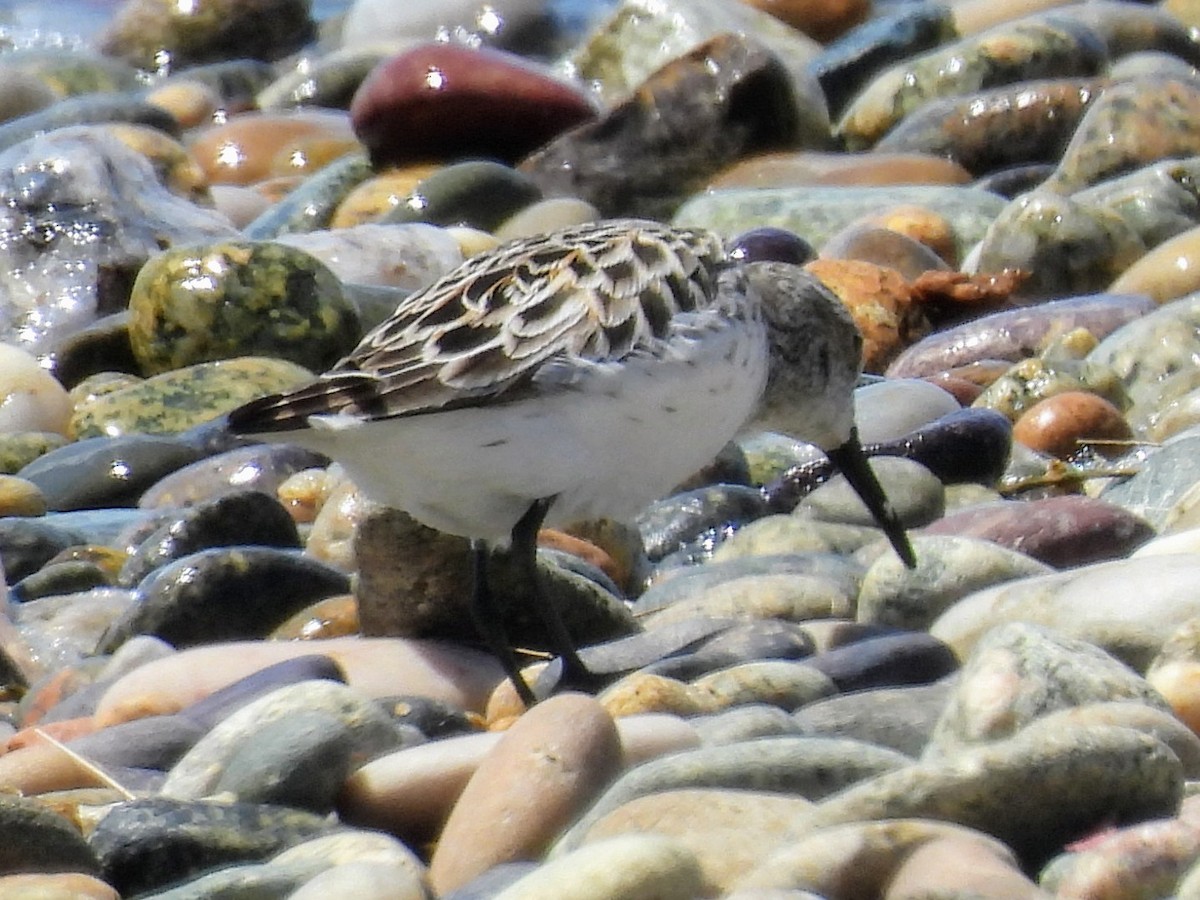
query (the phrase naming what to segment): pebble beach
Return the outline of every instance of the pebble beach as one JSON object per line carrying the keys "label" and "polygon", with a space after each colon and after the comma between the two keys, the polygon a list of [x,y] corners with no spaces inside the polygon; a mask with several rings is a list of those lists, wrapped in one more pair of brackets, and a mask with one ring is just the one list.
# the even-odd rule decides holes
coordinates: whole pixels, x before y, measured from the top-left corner
{"label": "pebble beach", "polygon": [[[1200,3],[1028,0],[451,0],[416,4],[366,0],[0,0],[0,900],[322,900],[917,900],[921,898],[1200,900],[1200,249]],[[708,229],[726,239],[782,228],[799,235],[803,282],[844,302],[863,335],[863,376],[854,398],[859,435],[918,557],[908,569],[820,450],[755,419],[707,466],[628,522],[584,521],[539,533],[538,570],[602,688],[555,692],[547,638],[514,558],[493,551],[487,576],[529,681],[549,696],[527,710],[471,625],[471,545],[373,502],[330,460],[304,448],[231,437],[224,414],[328,369],[410,294],[502,241],[624,216]]]}

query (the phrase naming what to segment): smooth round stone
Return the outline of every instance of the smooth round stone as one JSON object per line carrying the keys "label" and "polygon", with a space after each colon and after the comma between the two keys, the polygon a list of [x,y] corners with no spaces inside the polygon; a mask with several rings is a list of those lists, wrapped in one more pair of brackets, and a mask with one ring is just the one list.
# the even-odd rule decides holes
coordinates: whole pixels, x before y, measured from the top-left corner
{"label": "smooth round stone", "polygon": [[324,900],[331,897],[353,897],[357,900],[424,900],[429,895],[422,879],[417,875],[395,864],[361,862],[338,865],[315,876],[294,892],[288,895],[289,900]]}
{"label": "smooth round stone", "polygon": [[762,738],[796,735],[801,733],[800,727],[788,713],[776,706],[763,703],[753,703],[710,714],[695,717],[691,722],[704,746],[725,746]]}
{"label": "smooth round stone", "polygon": [[892,553],[880,552],[867,570],[858,599],[856,617],[859,622],[879,624],[912,630],[926,629],[947,609],[960,599],[978,590],[1026,577],[1048,574],[1053,571],[1050,567],[1024,554],[989,541],[954,535],[914,535],[911,539],[917,558],[917,568],[909,569]]}
{"label": "smooth round stone", "polygon": [[[1053,711],[1039,717],[1031,726],[1050,732],[1058,728],[1085,727],[1095,725],[1125,727],[1148,734],[1170,747],[1182,764],[1185,776],[1190,780],[1200,766],[1200,737],[1184,722],[1180,720],[1174,710],[1164,710],[1158,702],[1152,705],[1134,700],[1118,700],[1086,703]],[[1152,687],[1154,682],[1148,677]]]}
{"label": "smooth round stone", "polygon": [[876,688],[824,698],[795,711],[793,719],[806,735],[849,739],[896,751],[910,757],[917,757],[924,749],[944,708],[953,680],[945,679],[929,684],[891,688]]}
{"label": "smooth round stone", "polygon": [[1196,521],[1192,509],[1195,503],[1194,486],[1200,478],[1196,470],[1195,452],[1200,440],[1196,435],[1185,432],[1170,440],[1146,458],[1137,474],[1122,483],[1112,485],[1101,494],[1102,499],[1145,519],[1156,527],[1166,530],[1176,530],[1189,527]]}
{"label": "smooth round stone", "polygon": [[935,681],[957,670],[958,661],[953,652],[941,641],[921,632],[873,636],[819,653],[806,660],[805,664],[828,678],[839,691],[846,692],[907,684],[921,684]]}
{"label": "smooth round stone", "polygon": [[[763,659],[798,659],[809,655],[816,649],[814,640],[798,627],[778,620],[766,619],[723,628],[715,636],[702,638],[700,642],[689,642],[694,648],[665,654],[658,661],[642,667],[642,671],[688,680],[718,669]],[[660,628],[642,634],[651,637],[660,633]]]}
{"label": "smooth round stone", "polygon": [[737,161],[719,173],[707,186],[711,189],[738,188],[774,188],[804,184],[858,186],[920,184],[966,184],[972,180],[970,173],[957,164],[935,156],[923,154],[849,153],[831,153],[816,151],[787,152],[779,151]]}
{"label": "smooth round stone", "polygon": [[0,893],[17,900],[119,900],[120,896],[112,887],[99,879],[79,873],[41,874],[26,873],[0,876]]}
{"label": "smooth round stone", "polygon": [[133,352],[146,372],[153,374],[205,362],[258,354],[284,359],[315,371],[323,371],[353,347],[362,333],[357,314],[344,296],[336,277],[326,266],[305,252],[279,244],[232,241],[163,252],[141,269],[130,297],[130,336]]}
{"label": "smooth round stone", "polygon": [[42,493],[49,509],[59,511],[134,506],[144,490],[164,476],[199,459],[203,454],[194,447],[172,437],[132,434],[116,438],[100,437],[77,441],[41,456],[20,470],[19,476],[35,485]]}
{"label": "smooth round stone", "polygon": [[979,35],[967,36],[906,60],[881,73],[850,104],[835,128],[850,149],[858,150],[870,147],[903,118],[929,100],[966,94],[998,83],[1063,76],[1097,74],[1105,61],[1104,47],[1089,30],[1067,20],[1029,18],[997,26]]}
{"label": "smooth round stone", "polygon": [[813,90],[795,90],[790,72],[782,60],[742,31],[719,33],[654,71],[634,92],[619,99],[598,120],[575,127],[526,158],[519,167],[548,195],[583,198],[607,216],[627,215],[665,219],[723,165],[751,153],[802,145],[827,146],[825,111],[812,105]]}
{"label": "smooth round stone", "polygon": [[274,496],[282,484],[292,475],[324,464],[324,456],[293,445],[264,444],[237,448],[196,462],[165,477],[146,490],[139,501],[139,506],[146,509],[155,509],[196,505],[239,490],[258,491]]}
{"label": "smooth round stone", "polygon": [[0,433],[49,432],[67,435],[72,405],[66,391],[56,379],[40,366],[36,358],[20,348],[0,343]]}
{"label": "smooth round stone", "polygon": [[9,475],[14,475],[34,460],[50,451],[66,445],[69,441],[60,434],[51,432],[28,432],[8,435],[0,435],[0,472]]}
{"label": "smooth round stone", "polygon": [[44,515],[47,511],[46,499],[36,485],[24,479],[8,475],[0,475],[0,517],[36,517]]}
{"label": "smooth round stone", "polygon": [[556,898],[560,900],[685,900],[704,895],[709,887],[696,856],[678,841],[651,834],[631,834],[595,842],[542,865],[493,896],[498,900],[529,900],[533,898]]}
{"label": "smooth round stone", "polygon": [[705,707],[710,710],[725,709],[751,703],[768,703],[790,711],[832,693],[836,688],[834,682],[822,672],[804,663],[781,660],[766,660],[746,663],[709,673],[694,680],[691,685],[696,693],[706,698]]}
{"label": "smooth round stone", "polygon": [[616,718],[639,714],[661,713],[687,717],[714,711],[716,707],[711,692],[697,689],[691,685],[676,679],[640,672],[635,672],[606,687],[597,698],[609,714]]}
{"label": "smooth round stone", "polygon": [[58,560],[48,564],[38,572],[12,585],[9,599],[22,604],[53,596],[85,592],[95,588],[106,587],[113,583],[111,575],[91,560]]}
{"label": "smooth round stone", "polygon": [[147,102],[160,107],[178,121],[181,127],[185,130],[202,126],[213,121],[213,115],[221,108],[222,100],[216,89],[200,81],[193,81],[181,76],[178,80],[166,80],[148,91],[146,95]]}
{"label": "smooth round stone", "polygon": [[353,127],[377,167],[419,160],[479,157],[515,162],[570,128],[595,117],[595,108],[586,93],[518,55],[489,48],[475,49],[456,43],[430,43],[408,49],[376,66],[357,91],[350,109]]}
{"label": "smooth round stone", "polygon": [[915,239],[890,228],[862,223],[851,225],[831,237],[820,249],[821,257],[829,259],[855,260],[895,269],[907,280],[911,281],[927,271],[947,269],[947,263],[929,247]]}
{"label": "smooth round stone", "polygon": [[[429,880],[439,894],[456,888],[498,863],[541,857],[557,834],[589,804],[618,770],[622,760],[619,737],[612,719],[594,699],[576,694],[561,694],[541,703],[520,717],[499,743],[480,764],[448,818],[430,863]],[[498,834],[493,825],[504,821],[505,828]]]}
{"label": "smooth round stone", "polygon": [[844,0],[838,3],[816,3],[805,0],[751,0],[751,5],[767,13],[823,43],[834,40],[869,17],[870,3],[865,0]]}
{"label": "smooth round stone", "polygon": [[542,198],[543,191],[529,176],[506,165],[487,160],[472,160],[452,164],[438,170],[418,183],[411,193],[389,211],[380,221],[387,224],[422,223],[445,226],[466,225],[488,232],[519,210]]}
{"label": "smooth round stone", "polygon": [[[890,900],[923,895],[898,893],[892,882],[899,878],[921,882],[924,878],[912,870],[921,865],[920,854],[942,844],[950,844],[956,857],[949,871],[958,874],[961,864],[969,861],[990,877],[980,885],[982,891],[969,894],[981,898],[1038,898],[1043,896],[1021,873],[1011,850],[981,831],[931,819],[905,817],[886,822],[864,822],[826,827],[802,836],[779,849],[738,883],[739,893],[759,891],[771,898],[773,890],[811,890],[814,896],[838,896],[848,883],[865,896],[876,896]],[[953,893],[965,889],[966,885],[956,879],[947,889]],[[946,869],[934,871],[934,878],[945,878]],[[991,893],[988,889],[1012,891]]]}
{"label": "smooth round stone", "polygon": [[349,591],[349,581],[345,575],[294,550],[247,546],[206,549],[184,556],[154,570],[137,588],[138,602],[129,614],[114,623],[101,642],[102,652],[110,652],[134,634],[153,634],[181,648],[219,640],[238,640],[259,637],[314,600]]}
{"label": "smooth round stone", "polygon": [[344,200],[374,174],[369,162],[359,147],[341,143],[323,144],[319,138],[312,138],[323,151],[322,158],[310,158],[300,146],[284,153],[284,159],[295,158],[309,172],[285,170],[255,183],[254,188],[270,205],[242,228],[242,237],[252,240],[271,240],[285,234],[314,232],[328,228]]}
{"label": "smooth round stone", "polygon": [[315,867],[319,872],[331,867],[359,863],[369,863],[392,866],[420,878],[424,878],[425,866],[413,851],[393,837],[374,831],[345,829],[314,837],[285,849],[271,859],[272,864],[283,866]]}
{"label": "smooth round stone", "polygon": [[145,434],[173,435],[185,432],[266,393],[288,389],[312,379],[309,371],[301,366],[281,359],[246,356],[240,358],[198,363],[167,371],[146,380],[96,395],[76,405],[71,425],[80,439]]}
{"label": "smooth round stone", "polygon": [[627,770],[600,796],[581,819],[558,842],[556,854],[583,844],[594,825],[610,813],[637,798],[652,798],[665,792],[689,789],[714,789],[767,792],[816,801],[871,776],[899,769],[911,761],[901,754],[856,741],[832,737],[767,737],[725,745],[704,747],[666,756]]}
{"label": "smooth round stone", "polygon": [[1094,837],[1081,847],[1076,847],[1052,861],[1041,873],[1039,880],[1044,889],[1053,890],[1056,896],[1095,896],[1104,891],[1125,890],[1128,895],[1158,893],[1162,896],[1193,897],[1182,889],[1182,882],[1200,854],[1200,827],[1194,818],[1180,817],[1153,821],[1114,830]]}
{"label": "smooth round stone", "polygon": [[587,844],[626,835],[650,833],[677,841],[691,851],[700,862],[707,886],[705,894],[722,897],[728,887],[788,840],[791,821],[804,816],[812,805],[802,798],[757,791],[709,789],[677,789],[632,799],[592,824],[586,836]]}
{"label": "smooth round stone", "polygon": [[[1142,672],[1177,628],[1200,613],[1191,587],[1200,565],[1190,554],[1111,561],[1044,576],[1027,578],[972,593],[948,609],[931,626],[930,632],[950,644],[963,659],[989,630],[1006,623],[1023,622],[1055,631],[1061,637],[1093,643]],[[1139,604],[1129,604],[1129,597],[1140,597]]]}
{"label": "smooth round stone", "polygon": [[103,53],[122,58],[145,70],[186,66],[210,61],[243,57],[267,60],[278,59],[296,50],[315,37],[315,25],[310,15],[310,4],[304,0],[204,0],[184,6],[165,0],[125,0],[98,40]]}
{"label": "smooth round stone", "polygon": [[766,501],[759,490],[750,486],[721,484],[703,487],[670,496],[649,505],[639,514],[636,523],[650,560],[657,560],[711,531],[732,524],[742,524],[763,516],[768,510]]}
{"label": "smooth round stone", "polygon": [[851,259],[820,259],[805,264],[804,270],[815,276],[845,304],[863,336],[863,370],[872,373],[880,373],[899,351],[925,332],[928,326],[922,310],[914,303],[911,288],[894,268]]}
{"label": "smooth round stone", "polygon": [[[922,527],[940,518],[945,511],[945,490],[940,480],[925,467],[914,461],[900,457],[879,456],[869,462],[900,522],[907,528]],[[825,521],[851,525],[870,526],[876,523],[874,516],[841,473],[808,495],[796,509],[795,515],[816,517]]]}
{"label": "smooth round stone", "polygon": [[193,133],[188,142],[188,148],[212,184],[250,184],[264,180],[271,175],[276,160],[289,157],[314,141],[332,142],[347,152],[357,147],[348,117],[344,112],[306,110],[292,113],[257,112],[240,114],[221,124],[213,125]]}
{"label": "smooth round stone", "polygon": [[343,282],[394,287],[409,291],[415,291],[426,286],[459,265],[464,258],[460,245],[452,233],[444,229],[414,222],[406,225],[361,225],[329,231],[283,235],[277,242],[302,250],[321,261]]}
{"label": "smooth round stone", "polygon": [[926,760],[951,755],[963,748],[1009,737],[1051,711],[1092,703],[1126,700],[1162,707],[1166,705],[1146,680],[1099,648],[1084,641],[1066,638],[1040,627],[1013,622],[991,630],[974,647],[965,662],[925,754]]}
{"label": "smooth round stone", "polygon": [[974,402],[974,407],[992,409],[1015,421],[1039,402],[1060,394],[1072,392],[1088,392],[1104,397],[1115,405],[1126,403],[1125,396],[1119,380],[1113,372],[1079,363],[1079,359],[1095,346],[1095,338],[1085,332],[1078,331],[1064,337],[1064,344],[1047,348],[1040,356],[1018,362],[981,392]]}
{"label": "smooth round stone", "polygon": [[1153,302],[1142,296],[1099,294],[1056,300],[1034,306],[1001,311],[932,334],[901,353],[888,368],[887,375],[892,378],[920,378],[985,359],[1002,359],[1014,362],[1038,352],[1048,334],[1064,334],[1078,328],[1085,328],[1101,340],[1122,326],[1142,317],[1155,308]]}
{"label": "smooth round stone", "polygon": [[1076,495],[1068,495],[1031,501],[993,503],[964,509],[947,515],[927,527],[925,533],[933,535],[954,535],[984,539],[1022,552],[1038,560],[1057,567],[1076,566],[1124,556],[1154,535],[1154,529],[1148,522],[1112,503]]}
{"label": "smooth round stone", "polygon": [[96,826],[88,841],[101,862],[104,879],[124,894],[150,891],[221,865],[261,860],[285,848],[330,830],[330,824],[321,817],[300,811],[255,804],[174,801],[164,798],[146,798],[113,805]]}
{"label": "smooth round stone", "polygon": [[209,548],[238,545],[250,545],[283,548],[299,548],[301,544],[295,523],[279,502],[267,494],[255,491],[238,491],[188,508],[179,515],[165,522],[145,540],[123,566],[120,576],[121,583],[127,586],[136,585],[153,570],[185,556]]}
{"label": "smooth round stone", "polygon": [[[1096,394],[1082,391],[1067,391],[1041,400],[1024,412],[1014,425],[1013,438],[1034,450],[1062,458],[1068,457],[1096,441],[1130,441],[1133,437],[1133,433],[1120,411],[1112,403]],[[1122,448],[1110,448],[1101,443],[1097,448],[1108,456],[1119,453]]]}
{"label": "smooth round stone", "polygon": [[930,816],[987,832],[1012,848],[1025,868],[1036,868],[1060,848],[1097,827],[1174,814],[1182,795],[1183,768],[1169,747],[1150,736],[1123,727],[1092,726],[1048,732],[1036,729],[934,761],[926,761],[862,782],[818,804],[803,824],[810,829],[855,821]]}
{"label": "smooth round stone", "polygon": [[356,599],[351,595],[342,595],[316,601],[293,615],[271,631],[267,638],[274,640],[320,640],[336,637],[353,636],[361,633]]}
{"label": "smooth round stone", "polygon": [[[180,800],[194,800],[219,792],[219,784],[236,785],[249,792],[289,788],[296,799],[305,791],[304,783],[293,781],[286,785],[292,765],[315,766],[309,769],[310,780],[318,780],[317,759],[327,753],[330,766],[336,759],[344,774],[351,752],[367,759],[396,748],[403,737],[381,707],[352,688],[324,679],[288,684],[250,701],[219,722],[171,769],[160,795]],[[325,800],[331,799],[341,780],[323,785],[320,793]],[[296,726],[290,743],[286,735],[292,721]],[[304,716],[320,716],[322,724]]]}
{"label": "smooth round stone", "polygon": [[8,795],[0,801],[0,848],[0,872],[5,875],[28,872],[75,872],[85,875],[99,875],[100,871],[95,853],[68,819],[51,811],[36,801]]}
{"label": "smooth round stone", "polygon": [[[1062,155],[1057,172],[1049,181],[1055,190],[1074,191],[1161,159],[1194,156],[1200,149],[1200,130],[1194,124],[1200,112],[1200,88],[1189,79],[1147,78],[1110,86],[1091,104]],[[1133,135],[1155,135],[1155,141],[1138,140]]]}
{"label": "smooth round stone", "polygon": [[[848,555],[882,536],[878,529],[823,522],[790,515],[771,515],[746,525],[724,541],[712,555],[713,562],[722,562],[754,557],[799,554],[831,554]],[[815,617],[847,615],[844,603],[832,603],[827,612]]]}
{"label": "smooth round stone", "polygon": [[205,733],[204,728],[184,716],[153,716],[147,718],[114,725],[68,741],[66,746],[96,766],[167,770],[175,764]]}
{"label": "smooth round stone", "polygon": [[920,379],[890,378],[862,386],[854,392],[855,417],[861,441],[865,444],[878,443],[900,439],[916,429],[934,422],[943,416],[958,411],[960,406],[953,396],[944,390]]}
{"label": "smooth round stone", "polygon": [[516,212],[494,229],[495,236],[502,241],[536,236],[556,229],[597,221],[603,217],[592,204],[580,199],[568,197],[553,197],[535,202]]}
{"label": "smooth round stone", "polygon": [[1154,248],[1130,266],[1114,280],[1108,290],[1114,293],[1138,293],[1147,295],[1160,304],[1186,296],[1200,290],[1200,280],[1197,275],[1200,265],[1197,253],[1200,228],[1194,228],[1173,237]]}
{"label": "smooth round stone", "polygon": [[413,195],[419,184],[442,168],[441,163],[416,163],[396,168],[391,168],[373,174],[347,192],[338,203],[328,226],[331,229],[340,229],[377,222],[397,206]]}
{"label": "smooth round stone", "polygon": [[949,220],[957,237],[957,253],[962,256],[983,237],[988,227],[1006,205],[1004,199],[997,195],[969,187],[928,185],[841,187],[784,187],[765,189],[723,189],[693,196],[680,207],[672,219],[677,225],[706,227],[726,235],[734,235],[756,227],[767,225],[790,230],[819,248],[831,237],[865,216],[898,206],[917,206],[930,209]]}

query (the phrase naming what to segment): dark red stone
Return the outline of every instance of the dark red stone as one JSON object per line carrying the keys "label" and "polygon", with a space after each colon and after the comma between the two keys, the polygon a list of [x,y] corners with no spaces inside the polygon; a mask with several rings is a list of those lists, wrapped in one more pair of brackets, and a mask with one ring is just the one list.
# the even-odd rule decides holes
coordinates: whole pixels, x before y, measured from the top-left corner
{"label": "dark red stone", "polygon": [[954,535],[984,539],[1021,552],[1050,565],[1063,568],[1125,557],[1137,547],[1155,535],[1154,530],[1145,520],[1111,503],[1078,495],[1070,495],[1030,501],[1003,502],[972,507],[946,516],[921,531],[925,534]]}
{"label": "dark red stone", "polygon": [[421,45],[390,58],[376,66],[356,92],[350,110],[353,128],[377,166],[423,160],[453,160],[468,157],[482,157],[510,163],[522,158],[571,127],[596,117],[596,107],[584,91],[554,77],[551,73],[515,54],[488,48],[474,49],[458,44],[432,43]]}

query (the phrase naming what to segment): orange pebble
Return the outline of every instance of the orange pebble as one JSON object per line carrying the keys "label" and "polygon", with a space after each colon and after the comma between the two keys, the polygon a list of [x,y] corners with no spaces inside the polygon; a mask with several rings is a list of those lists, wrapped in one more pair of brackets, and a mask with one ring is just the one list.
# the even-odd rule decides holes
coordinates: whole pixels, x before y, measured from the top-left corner
{"label": "orange pebble", "polygon": [[1013,438],[1031,449],[1062,458],[1068,457],[1089,440],[1129,440],[1133,432],[1121,413],[1112,403],[1097,395],[1084,391],[1067,391],[1042,400],[1022,414],[1014,426]]}

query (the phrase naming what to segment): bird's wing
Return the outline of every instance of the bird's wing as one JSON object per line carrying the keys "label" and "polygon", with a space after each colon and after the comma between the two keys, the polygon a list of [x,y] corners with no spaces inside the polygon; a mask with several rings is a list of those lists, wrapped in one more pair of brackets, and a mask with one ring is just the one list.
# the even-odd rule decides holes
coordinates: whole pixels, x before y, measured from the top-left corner
{"label": "bird's wing", "polygon": [[593,361],[614,361],[663,339],[677,314],[705,309],[714,301],[716,274],[726,257],[719,237],[700,229],[679,229],[641,220],[615,220],[570,228],[505,244],[468,260],[436,282],[402,301],[390,317],[365,336],[357,348],[327,373],[305,387],[249,403],[230,415],[230,428],[241,433],[258,433],[306,427],[309,415],[342,415],[371,420],[475,405],[521,395],[542,366],[575,358]]}

